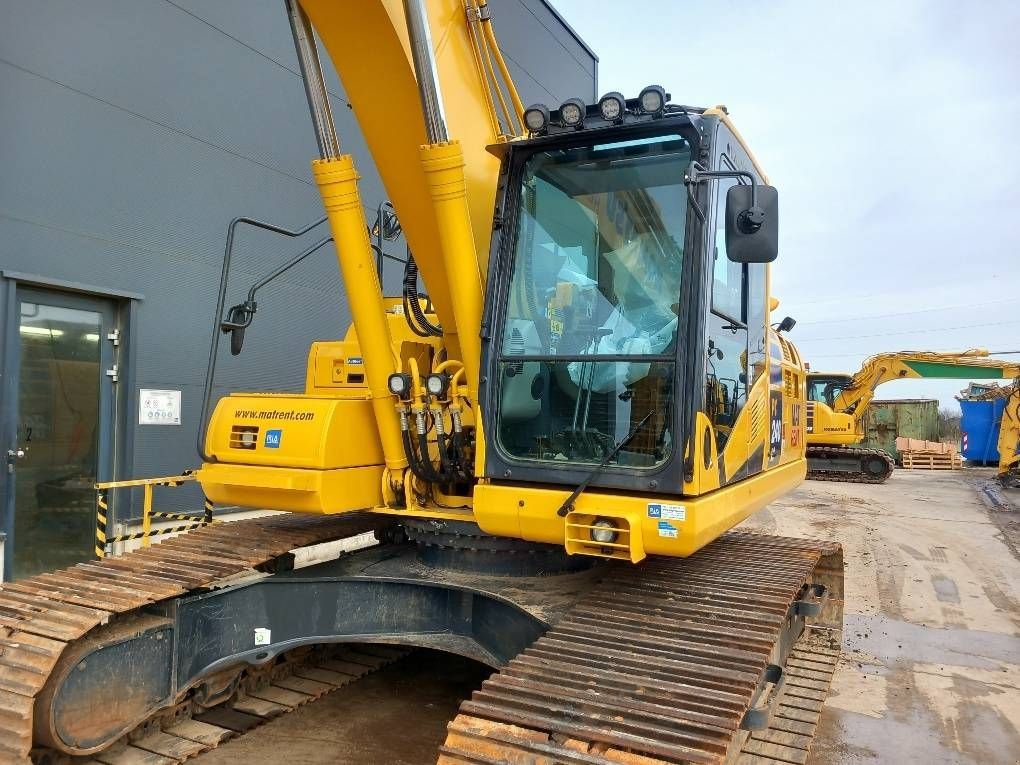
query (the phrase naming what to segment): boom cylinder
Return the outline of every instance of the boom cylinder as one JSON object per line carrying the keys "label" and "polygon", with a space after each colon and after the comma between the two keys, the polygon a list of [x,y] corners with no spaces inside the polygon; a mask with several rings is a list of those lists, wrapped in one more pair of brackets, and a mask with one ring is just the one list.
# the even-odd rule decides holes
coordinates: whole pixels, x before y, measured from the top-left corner
{"label": "boom cylinder", "polygon": [[398,475],[408,464],[404,453],[397,414],[393,408],[387,382],[396,365],[384,307],[383,296],[358,186],[359,176],[350,155],[341,155],[323,76],[310,21],[296,0],[285,0],[310,111],[316,133],[321,159],[312,163],[313,175],[320,191],[333,235],[355,329],[364,361],[367,380],[386,465],[392,476]]}
{"label": "boom cylinder", "polygon": [[412,56],[427,134],[431,144],[447,140],[447,127],[437,67],[424,0],[404,0],[405,19],[407,24]]}
{"label": "boom cylinder", "polygon": [[482,287],[466,195],[463,152],[458,141],[421,146],[420,154],[437,220],[442,253],[467,383],[471,399],[476,402],[481,351],[479,335],[482,317]]}
{"label": "boom cylinder", "polygon": [[368,235],[368,228],[357,183],[359,176],[350,155],[343,155],[335,159],[313,161],[312,166],[313,174],[321,194],[337,249],[339,261],[355,329],[365,365],[366,376],[387,467],[394,472],[407,466],[400,433],[398,416],[393,406],[387,383],[396,366],[392,349],[392,340],[386,320],[382,291]]}
{"label": "boom cylinder", "polygon": [[334,159],[340,155],[339,141],[337,137],[329,103],[328,92],[326,88],[316,47],[310,21],[296,0],[285,0],[286,7],[310,111],[315,129],[320,155],[323,159]]}

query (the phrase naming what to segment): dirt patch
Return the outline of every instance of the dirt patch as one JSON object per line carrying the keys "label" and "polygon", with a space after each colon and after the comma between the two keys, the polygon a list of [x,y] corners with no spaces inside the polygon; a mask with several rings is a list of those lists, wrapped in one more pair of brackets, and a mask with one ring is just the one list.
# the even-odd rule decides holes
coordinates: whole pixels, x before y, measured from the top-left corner
{"label": "dirt patch", "polygon": [[236,765],[252,763],[276,762],[288,765],[364,765],[368,763],[385,763],[389,765],[418,765],[435,762],[438,748],[445,739],[447,722],[455,716],[459,703],[478,687],[491,671],[482,665],[457,656],[421,649],[352,685],[275,720],[194,760],[197,765]]}

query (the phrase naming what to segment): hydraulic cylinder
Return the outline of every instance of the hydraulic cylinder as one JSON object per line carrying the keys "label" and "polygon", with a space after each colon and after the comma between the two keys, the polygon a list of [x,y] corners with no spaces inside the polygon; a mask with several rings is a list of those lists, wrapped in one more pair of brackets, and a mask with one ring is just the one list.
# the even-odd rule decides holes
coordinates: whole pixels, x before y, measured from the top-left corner
{"label": "hydraulic cylinder", "polygon": [[365,366],[366,378],[372,399],[373,408],[387,468],[395,472],[407,466],[400,433],[398,416],[388,389],[388,376],[396,370],[396,362],[386,317],[382,291],[368,235],[368,230],[357,182],[359,177],[350,154],[335,158],[312,161],[313,174],[320,191],[338,253],[338,258],[352,316]]}

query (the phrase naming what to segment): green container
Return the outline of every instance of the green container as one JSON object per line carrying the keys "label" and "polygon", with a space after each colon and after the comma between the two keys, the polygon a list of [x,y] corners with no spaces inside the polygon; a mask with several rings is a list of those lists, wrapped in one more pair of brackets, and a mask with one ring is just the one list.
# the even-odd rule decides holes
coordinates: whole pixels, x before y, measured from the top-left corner
{"label": "green container", "polygon": [[933,441],[939,441],[938,420],[939,404],[938,400],[922,399],[905,399],[903,400],[876,400],[872,402],[865,416],[865,439],[861,445],[866,448],[875,448],[885,451],[898,461],[899,455],[895,443],[897,436]]}

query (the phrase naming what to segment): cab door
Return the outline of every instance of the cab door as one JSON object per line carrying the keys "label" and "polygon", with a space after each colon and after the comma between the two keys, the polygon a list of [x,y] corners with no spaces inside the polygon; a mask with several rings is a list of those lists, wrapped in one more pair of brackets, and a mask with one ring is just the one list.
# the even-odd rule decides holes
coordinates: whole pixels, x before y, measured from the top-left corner
{"label": "cab door", "polygon": [[[736,183],[747,182],[742,179],[722,179],[716,183],[713,210],[714,243],[711,256],[711,301],[708,320],[708,337],[705,384],[706,412],[714,427],[718,453],[722,456],[720,482],[724,484],[760,472],[767,462],[766,402],[751,393],[766,368],[766,336],[767,266],[763,264],[742,264],[729,261],[726,250],[724,216],[727,190]],[[721,170],[744,170],[754,173],[750,160],[724,126],[719,125],[715,168]]]}

